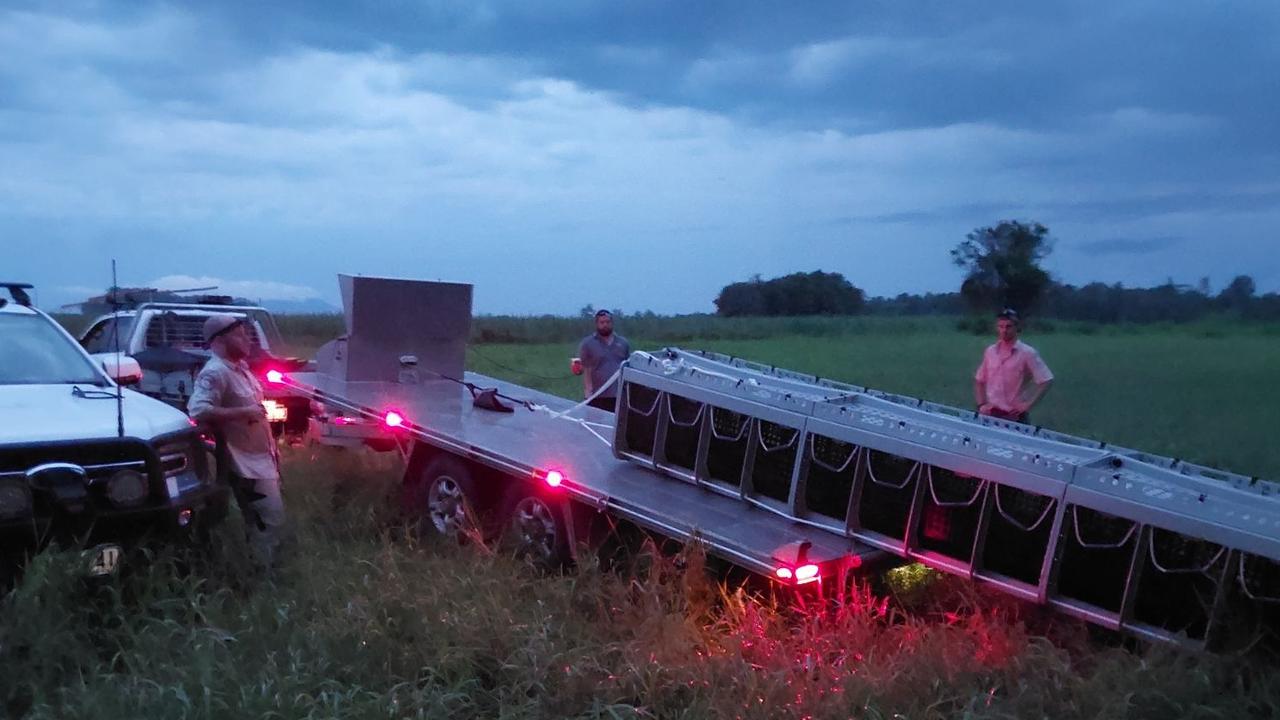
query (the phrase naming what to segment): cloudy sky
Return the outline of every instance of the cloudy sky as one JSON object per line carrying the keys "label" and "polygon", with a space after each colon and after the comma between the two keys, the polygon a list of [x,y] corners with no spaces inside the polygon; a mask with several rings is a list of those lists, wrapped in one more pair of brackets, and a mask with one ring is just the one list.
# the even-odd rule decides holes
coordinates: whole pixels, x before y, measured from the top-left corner
{"label": "cloudy sky", "polygon": [[0,276],[37,282],[42,304],[64,303],[105,287],[114,256],[124,284],[214,284],[251,297],[336,300],[337,271],[473,282],[478,312],[573,312],[585,304],[666,312],[708,311],[719,287],[734,280],[816,269],[840,272],[872,294],[952,290],[960,281],[947,253],[971,229],[1007,218],[1042,221],[1058,240],[1049,269],[1065,282],[1192,283],[1207,275],[1217,289],[1238,273],[1251,273],[1263,292],[1280,288],[1280,3],[1147,0],[1040,3],[962,0],[774,3],[624,1],[215,2],[184,4],[8,1],[0,17]]}

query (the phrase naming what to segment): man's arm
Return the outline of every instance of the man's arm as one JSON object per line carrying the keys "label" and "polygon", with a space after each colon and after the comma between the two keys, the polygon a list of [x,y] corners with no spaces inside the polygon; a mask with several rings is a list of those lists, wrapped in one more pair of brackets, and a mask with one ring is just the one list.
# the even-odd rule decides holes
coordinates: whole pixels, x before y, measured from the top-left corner
{"label": "man's arm", "polygon": [[985,383],[981,380],[975,380],[974,385],[974,396],[975,406],[981,412],[985,412],[990,409],[987,402],[986,387]]}
{"label": "man's arm", "polygon": [[1050,388],[1054,380],[1054,375],[1037,352],[1030,360],[1028,366],[1034,385],[1029,397],[1022,399],[1019,403],[1020,407],[1014,409],[1021,413],[1027,413],[1040,401]]}

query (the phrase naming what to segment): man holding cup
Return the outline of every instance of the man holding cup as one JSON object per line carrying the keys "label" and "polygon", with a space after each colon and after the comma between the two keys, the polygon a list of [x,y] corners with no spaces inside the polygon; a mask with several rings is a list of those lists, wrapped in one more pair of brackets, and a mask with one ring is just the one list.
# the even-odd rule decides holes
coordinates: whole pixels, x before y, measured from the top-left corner
{"label": "man holding cup", "polygon": [[596,332],[583,339],[579,347],[578,356],[571,360],[571,370],[574,374],[583,376],[584,394],[591,406],[611,412],[616,410],[618,383],[612,379],[631,352],[628,340],[614,333],[611,312],[602,309],[595,313]]}

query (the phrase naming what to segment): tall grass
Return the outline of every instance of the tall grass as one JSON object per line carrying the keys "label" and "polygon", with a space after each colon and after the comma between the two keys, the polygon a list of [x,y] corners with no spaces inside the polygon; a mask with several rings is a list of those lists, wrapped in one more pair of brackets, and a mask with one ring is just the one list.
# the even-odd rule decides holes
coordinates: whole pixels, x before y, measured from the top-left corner
{"label": "tall grass", "polygon": [[211,559],[192,568],[183,556],[159,551],[111,586],[86,589],[75,553],[46,553],[35,560],[19,588],[0,603],[0,697],[9,718],[312,718],[626,718],[1273,717],[1280,702],[1280,680],[1261,660],[1186,656],[1162,648],[1133,650],[1091,643],[1083,627],[959,582],[926,574],[927,591],[853,585],[839,607],[810,600],[803,605],[707,577],[696,549],[671,557],[646,544],[634,545],[630,560],[611,572],[588,560],[574,573],[543,576],[499,551],[417,541],[401,529],[395,506],[397,467],[386,456],[293,451],[285,463],[293,547],[276,579],[248,579],[236,519],[218,532]]}

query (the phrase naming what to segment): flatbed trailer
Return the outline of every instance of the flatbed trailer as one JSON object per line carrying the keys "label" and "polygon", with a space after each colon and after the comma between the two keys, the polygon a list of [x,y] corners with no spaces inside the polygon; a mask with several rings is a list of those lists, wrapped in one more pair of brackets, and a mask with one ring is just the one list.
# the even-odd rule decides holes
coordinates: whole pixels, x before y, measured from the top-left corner
{"label": "flatbed trailer", "polygon": [[[620,372],[618,410],[613,414],[462,369],[470,315],[470,286],[341,276],[349,334],[320,350],[316,372],[274,376],[292,391],[395,435],[406,454],[405,495],[408,506],[440,533],[458,533],[483,516],[515,538],[520,549],[544,564],[564,563],[602,520],[618,517],[676,541],[699,541],[710,554],[788,585],[821,587],[859,570],[916,561],[1108,628],[1197,649],[1235,649],[1271,632],[1280,606],[1280,484],[1048,430],[980,416],[968,411],[724,356],[676,349],[633,354]],[[473,400],[482,389],[504,396],[515,410],[502,413]]]}
{"label": "flatbed trailer", "polygon": [[[457,380],[529,402],[540,409],[517,406],[512,414],[476,408],[470,390],[455,381],[436,379],[412,385],[389,382],[351,382],[315,373],[282,375],[279,382],[312,399],[382,426],[407,444],[406,488],[433,526],[443,532],[453,531],[453,492],[462,492],[473,512],[511,516],[522,500],[533,498],[541,505],[527,509],[525,520],[550,521],[555,525],[527,529],[528,550],[540,563],[566,560],[603,514],[626,520],[669,539],[700,542],[708,552],[744,569],[774,578],[782,567],[793,572],[792,581],[819,582],[838,573],[883,565],[892,555],[865,543],[828,533],[770,510],[745,506],[740,500],[670,479],[650,469],[617,459],[612,450],[613,414],[587,406],[578,407],[570,418],[553,416],[576,407],[571,401],[470,371]],[[817,574],[794,580],[794,571],[809,564],[821,569]],[[455,474],[446,480],[453,487],[439,488],[441,468]],[[439,458],[453,458],[461,463],[440,463]]]}

